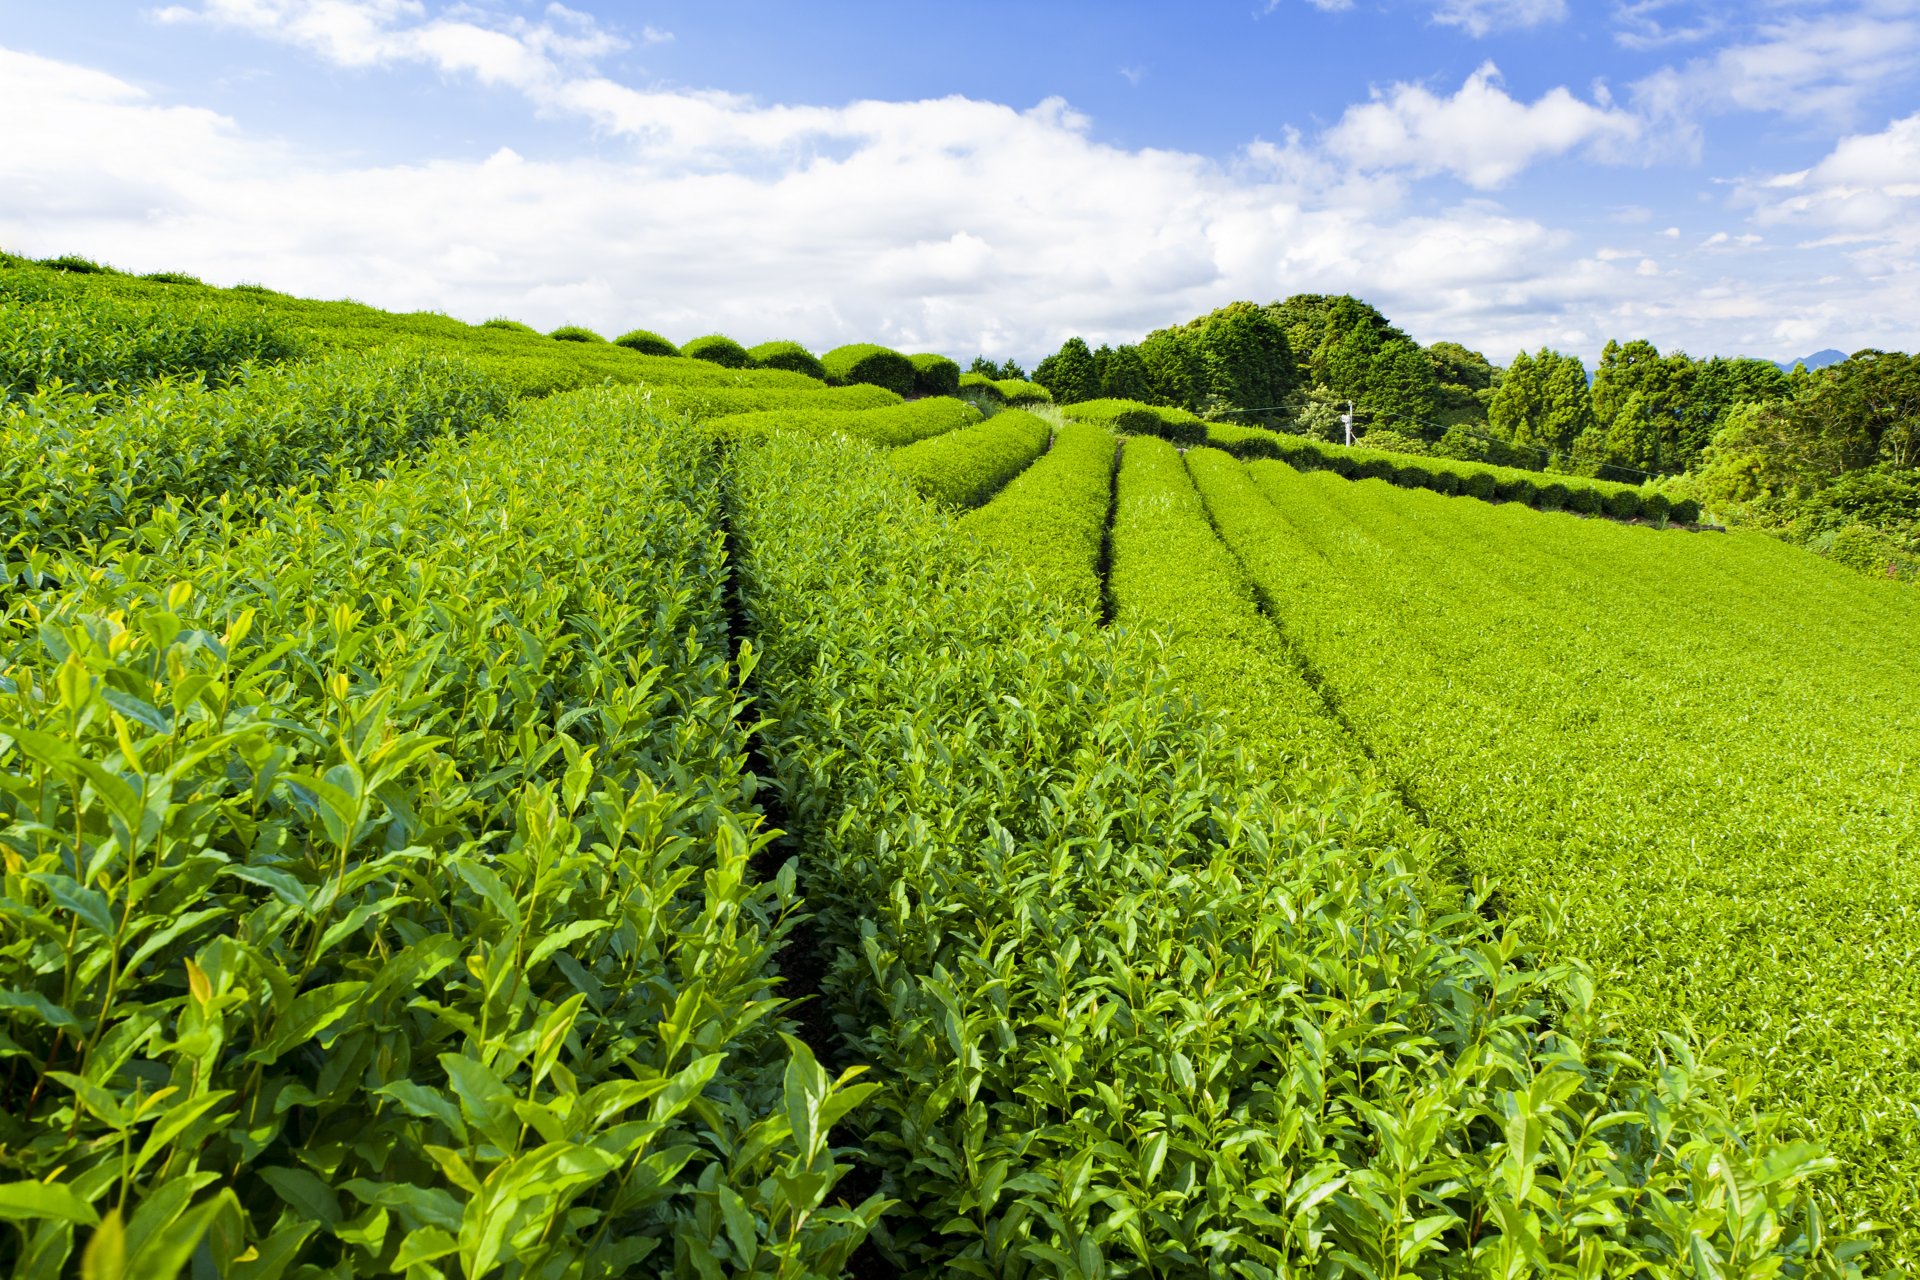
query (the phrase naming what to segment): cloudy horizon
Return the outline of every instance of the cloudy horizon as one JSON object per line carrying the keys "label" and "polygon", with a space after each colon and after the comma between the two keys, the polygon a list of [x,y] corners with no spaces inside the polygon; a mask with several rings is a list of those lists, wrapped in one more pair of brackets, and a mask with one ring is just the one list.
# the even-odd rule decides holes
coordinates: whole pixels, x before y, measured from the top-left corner
{"label": "cloudy horizon", "polygon": [[37,257],[73,252],[137,271],[170,270],[407,310],[663,332],[677,340],[719,330],[748,343],[790,336],[820,349],[851,340],[1031,362],[1070,334],[1119,343],[1236,299],[1351,292],[1373,303],[1421,342],[1459,341],[1505,364],[1518,349],[1551,346],[1592,360],[1606,339],[1650,338],[1666,350],[1788,359],[1825,347],[1911,349],[1920,303],[1911,284],[1920,261],[1920,0],[1720,5],[1672,0],[1279,0],[1178,14],[1145,8],[1051,12],[1020,28],[1020,8],[949,9],[944,23],[849,5],[800,19],[773,3],[623,5],[407,0],[229,0],[50,7],[0,1],[0,248]]}

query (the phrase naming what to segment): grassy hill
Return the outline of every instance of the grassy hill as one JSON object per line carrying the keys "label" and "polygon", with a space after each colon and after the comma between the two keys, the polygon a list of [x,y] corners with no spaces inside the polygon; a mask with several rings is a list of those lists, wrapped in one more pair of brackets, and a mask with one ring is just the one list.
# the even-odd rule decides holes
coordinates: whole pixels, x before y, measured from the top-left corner
{"label": "grassy hill", "polygon": [[14,263],[0,268],[0,538],[0,1261],[17,1275],[208,1275],[1843,1276],[1862,1272],[1857,1220],[1910,1207],[1901,848],[1912,850],[1912,694],[1899,679],[1917,599],[1777,545],[1310,474],[1079,421],[770,368],[677,357],[493,326]]}

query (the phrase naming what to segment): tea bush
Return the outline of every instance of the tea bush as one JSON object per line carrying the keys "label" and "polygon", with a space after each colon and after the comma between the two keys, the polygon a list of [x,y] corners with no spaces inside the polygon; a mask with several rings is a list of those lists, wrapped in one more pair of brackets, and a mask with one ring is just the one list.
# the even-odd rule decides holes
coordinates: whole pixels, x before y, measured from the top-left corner
{"label": "tea bush", "polygon": [[874,344],[852,344],[835,348],[821,356],[822,365],[832,384],[866,383],[882,387],[899,395],[906,396],[914,392],[916,372],[911,361],[899,352]]}
{"label": "tea bush", "polygon": [[984,421],[898,448],[888,459],[921,496],[943,505],[965,508],[985,503],[1047,448],[1052,430],[1047,422],[1025,411],[1009,410]]}

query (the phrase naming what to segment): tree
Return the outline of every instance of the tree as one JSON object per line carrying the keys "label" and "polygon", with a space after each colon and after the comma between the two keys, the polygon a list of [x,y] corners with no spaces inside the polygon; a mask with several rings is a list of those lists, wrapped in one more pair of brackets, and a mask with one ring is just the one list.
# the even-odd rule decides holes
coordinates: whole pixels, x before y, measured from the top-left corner
{"label": "tree", "polygon": [[1502,374],[1483,354],[1453,342],[1439,342],[1426,348],[1426,355],[1432,368],[1435,382],[1435,419],[1444,430],[1456,427],[1484,428],[1487,421],[1487,408]]}
{"label": "tree", "polygon": [[1124,344],[1111,352],[1102,369],[1102,383],[1101,392],[1104,397],[1148,401],[1153,394],[1149,373],[1136,346]]}
{"label": "tree", "polygon": [[976,356],[969,368],[968,372],[980,374],[995,380],[1009,379],[1018,380],[1028,380],[1028,374],[1017,362],[1010,357],[998,364],[983,356]]}
{"label": "tree", "polygon": [[1098,398],[1101,393],[1099,371],[1092,352],[1084,340],[1076,336],[1068,339],[1057,353],[1042,360],[1034,372],[1034,380],[1047,387],[1056,403],[1067,404]]}
{"label": "tree", "polygon": [[1576,357],[1543,348],[1536,354],[1518,353],[1489,402],[1489,428],[1521,453],[1533,459],[1526,465],[1539,466],[1547,462],[1571,462],[1575,443],[1596,424],[1583,363]]}

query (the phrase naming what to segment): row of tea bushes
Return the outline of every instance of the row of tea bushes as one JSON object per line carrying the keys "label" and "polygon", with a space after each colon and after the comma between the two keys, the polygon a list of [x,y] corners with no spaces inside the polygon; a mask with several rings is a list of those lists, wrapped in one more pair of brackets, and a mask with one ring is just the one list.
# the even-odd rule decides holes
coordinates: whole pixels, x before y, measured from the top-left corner
{"label": "row of tea bushes", "polygon": [[970,426],[897,449],[888,459],[922,497],[949,507],[970,508],[986,502],[1046,450],[1053,434],[1051,424],[1025,411],[1009,410]]}
{"label": "row of tea bushes", "polygon": [[10,499],[0,510],[0,547],[11,564],[33,564],[40,553],[124,535],[165,503],[192,505],[218,500],[239,508],[284,486],[329,486],[445,437],[459,437],[491,423],[510,408],[508,393],[469,362],[399,348],[365,353],[342,354],[276,367],[249,365],[231,373],[226,385],[210,389],[202,380],[161,379],[133,398],[85,396],[56,388],[0,402],[0,488]]}
{"label": "row of tea bushes", "polygon": [[754,649],[731,660],[717,486],[706,433],[652,417],[635,390],[558,396],[377,480],[275,502],[241,525],[216,512],[187,520],[56,598],[10,608],[0,638],[0,1077],[0,1269],[18,1277],[226,1275],[839,1275],[884,1202],[840,1206],[829,1128],[871,1088],[830,1078],[783,1027],[770,959],[797,908],[791,874],[757,883],[747,866],[767,841],[746,767],[742,689]]}
{"label": "row of tea bushes", "polygon": [[1117,439],[1104,428],[1090,423],[1068,422],[1060,429],[1049,452],[1015,478],[992,501],[964,516],[960,526],[1004,553],[1030,576],[1039,593],[1096,612],[1103,607],[1102,559],[1116,463]]}
{"label": "row of tea bushes", "polygon": [[1460,494],[1489,501],[1518,502],[1546,511],[1568,511],[1620,520],[1645,519],[1657,523],[1695,524],[1701,517],[1700,505],[1692,499],[1673,500],[1657,490],[1578,476],[1538,472],[1435,457],[1404,454],[1333,444],[1308,437],[1230,424],[1207,423],[1204,442],[1244,460],[1260,458],[1280,460],[1302,471],[1329,470],[1351,479],[1377,478],[1407,488],[1427,489],[1444,494]]}
{"label": "row of tea bushes", "polygon": [[979,373],[967,372],[958,379],[960,394],[980,397],[992,404],[1013,407],[1052,403],[1052,397],[1047,388],[1035,382],[1017,379],[993,379]]}
{"label": "row of tea bushes", "polygon": [[[980,422],[980,413],[967,402],[949,398],[929,398],[900,403],[889,393],[870,387],[847,388],[821,392],[815,397],[794,401],[793,407],[719,416],[709,419],[708,427],[724,435],[738,437],[785,429],[818,434],[842,433],[887,448],[910,445]],[[857,391],[887,396],[895,402],[870,408],[838,409],[830,407],[833,397]]]}

